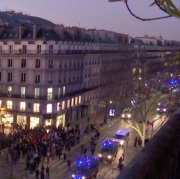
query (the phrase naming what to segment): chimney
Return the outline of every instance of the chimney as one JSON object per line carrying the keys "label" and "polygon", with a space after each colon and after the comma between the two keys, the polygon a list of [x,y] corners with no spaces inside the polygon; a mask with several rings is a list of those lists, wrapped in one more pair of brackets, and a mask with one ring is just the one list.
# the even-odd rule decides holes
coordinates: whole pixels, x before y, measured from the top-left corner
{"label": "chimney", "polygon": [[22,37],[27,27],[22,25],[20,25],[19,28],[19,39],[22,39]]}
{"label": "chimney", "polygon": [[33,29],[33,39],[36,39],[37,34],[40,28],[40,26],[36,24],[34,24]]}

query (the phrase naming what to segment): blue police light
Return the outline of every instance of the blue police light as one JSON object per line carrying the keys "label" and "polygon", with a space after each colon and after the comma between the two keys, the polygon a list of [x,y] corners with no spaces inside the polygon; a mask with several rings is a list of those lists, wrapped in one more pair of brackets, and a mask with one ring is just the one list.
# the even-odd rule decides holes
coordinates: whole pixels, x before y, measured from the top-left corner
{"label": "blue police light", "polygon": [[95,156],[94,160],[97,161],[97,158]]}
{"label": "blue police light", "polygon": [[171,81],[171,85],[172,84],[175,82]]}
{"label": "blue police light", "polygon": [[89,159],[91,157],[87,156],[86,155],[86,159]]}
{"label": "blue police light", "polygon": [[176,79],[175,82],[176,83],[177,83]]}
{"label": "blue police light", "polygon": [[78,164],[81,165],[83,163],[80,159],[80,161],[78,161]]}
{"label": "blue police light", "polygon": [[106,146],[106,143],[103,143],[103,146]]}
{"label": "blue police light", "polygon": [[87,165],[90,166],[92,164],[88,162]]}

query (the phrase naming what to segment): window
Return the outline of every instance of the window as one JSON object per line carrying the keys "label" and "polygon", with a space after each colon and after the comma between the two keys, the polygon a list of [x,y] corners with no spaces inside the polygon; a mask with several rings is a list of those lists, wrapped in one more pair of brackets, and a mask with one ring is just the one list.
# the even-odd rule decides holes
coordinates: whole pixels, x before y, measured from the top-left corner
{"label": "window", "polygon": [[54,74],[50,73],[48,75],[48,83],[53,83],[53,75]]}
{"label": "window", "polygon": [[67,108],[71,107],[70,106],[70,100],[68,100],[67,103]]}
{"label": "window", "polygon": [[26,73],[21,73],[21,82],[25,82],[26,80]]}
{"label": "window", "polygon": [[52,54],[53,52],[53,45],[49,45],[49,54]]}
{"label": "window", "polygon": [[1,80],[1,71],[0,73],[0,82]]}
{"label": "window", "polygon": [[65,96],[65,86],[63,86],[63,96]]}
{"label": "window", "polygon": [[12,54],[13,52],[13,45],[9,45],[9,54]]}
{"label": "window", "polygon": [[0,67],[2,67],[2,60],[0,58]]}
{"label": "window", "polygon": [[53,68],[53,59],[49,59],[49,68]]}
{"label": "window", "polygon": [[74,105],[74,98],[72,98],[71,101],[71,107],[75,106]]}
{"label": "window", "polygon": [[65,109],[65,101],[62,101],[62,110]]}
{"label": "window", "polygon": [[75,105],[77,105],[78,101],[78,97],[75,97]]}
{"label": "window", "polygon": [[23,54],[26,54],[27,52],[27,45],[23,45]]}
{"label": "window", "polygon": [[12,101],[7,101],[7,109],[12,109]]}
{"label": "window", "polygon": [[2,54],[2,45],[0,45],[0,54]]}
{"label": "window", "polygon": [[35,98],[38,98],[39,97],[40,89],[39,88],[35,88]]}
{"label": "window", "polygon": [[40,83],[40,74],[36,74],[35,79],[35,83]]}
{"label": "window", "polygon": [[23,110],[24,111],[26,107],[26,103],[24,102],[20,102],[20,110]]}
{"label": "window", "polygon": [[12,72],[8,72],[8,77],[7,81],[9,82],[12,81]]}
{"label": "window", "polygon": [[25,95],[25,87],[21,87],[21,97],[23,97],[24,99]]}
{"label": "window", "polygon": [[8,96],[11,96],[12,94],[12,86],[8,86]]}
{"label": "window", "polygon": [[58,91],[58,98],[60,98],[61,94],[61,88],[59,86]]}
{"label": "window", "polygon": [[60,102],[58,103],[57,104],[57,111],[60,111],[61,110],[61,106]]}
{"label": "window", "polygon": [[2,106],[2,100],[0,100],[0,109]]}
{"label": "window", "polygon": [[40,68],[40,59],[36,59],[35,62],[35,68]]}
{"label": "window", "polygon": [[47,97],[48,99],[52,99],[52,96],[53,88],[48,88],[47,91]]}
{"label": "window", "polygon": [[52,104],[47,104],[47,113],[52,113]]}
{"label": "window", "polygon": [[79,105],[81,102],[81,96],[79,96]]}
{"label": "window", "polygon": [[40,104],[38,103],[34,103],[33,110],[35,112],[39,112],[40,106]]}
{"label": "window", "polygon": [[41,45],[37,45],[37,53],[41,53]]}
{"label": "window", "polygon": [[26,59],[21,59],[21,68],[25,68],[26,66]]}
{"label": "window", "polygon": [[12,59],[8,59],[8,67],[12,67]]}

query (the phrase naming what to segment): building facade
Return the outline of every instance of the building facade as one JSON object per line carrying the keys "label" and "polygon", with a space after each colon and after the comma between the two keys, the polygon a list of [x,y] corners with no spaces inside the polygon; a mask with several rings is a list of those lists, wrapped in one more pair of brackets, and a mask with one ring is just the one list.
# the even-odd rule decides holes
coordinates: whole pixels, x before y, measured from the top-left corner
{"label": "building facade", "polygon": [[[142,51],[150,47],[146,44],[140,45],[133,42],[128,35],[111,32],[103,30],[89,29],[82,29],[75,27],[65,27],[62,25],[47,24],[43,20],[43,26],[34,22],[34,25],[20,22],[18,26],[10,28],[10,24],[1,24],[0,31],[0,105],[1,121],[5,126],[10,127],[14,124],[22,125],[23,128],[33,128],[39,125],[43,126],[53,124],[58,127],[61,123],[64,127],[67,121],[77,121],[81,118],[93,113],[96,101],[100,95],[99,89],[104,73],[120,73],[121,61],[126,59],[127,57],[133,60],[136,53],[137,45]],[[172,46],[166,46],[164,42],[162,46],[154,45],[154,52],[149,52],[153,57],[155,52],[159,59],[162,59],[167,50],[171,50],[180,45]],[[11,15],[18,16],[13,11]],[[21,15],[21,19],[26,17]]]}

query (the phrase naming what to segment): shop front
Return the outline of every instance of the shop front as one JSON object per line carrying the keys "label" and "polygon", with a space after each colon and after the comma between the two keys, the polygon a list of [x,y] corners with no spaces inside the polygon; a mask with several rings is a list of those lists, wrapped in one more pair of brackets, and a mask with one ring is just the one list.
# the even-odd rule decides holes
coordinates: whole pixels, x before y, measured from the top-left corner
{"label": "shop front", "polygon": [[17,115],[17,124],[23,127],[21,128],[24,129],[25,129],[25,125],[27,125],[27,116],[19,115]]}
{"label": "shop front", "polygon": [[53,123],[53,119],[45,119],[45,126],[51,126]]}
{"label": "shop front", "polygon": [[4,124],[4,127],[8,127],[8,128],[12,127],[13,121],[13,115],[11,114],[0,114],[2,115],[1,118],[0,123],[1,125]]}
{"label": "shop front", "polygon": [[59,115],[56,120],[56,125],[57,129],[61,124],[63,128],[65,125],[65,114],[61,114],[63,115]]}
{"label": "shop front", "polygon": [[34,129],[35,127],[39,126],[39,121],[40,123],[39,117],[30,117],[30,129]]}

